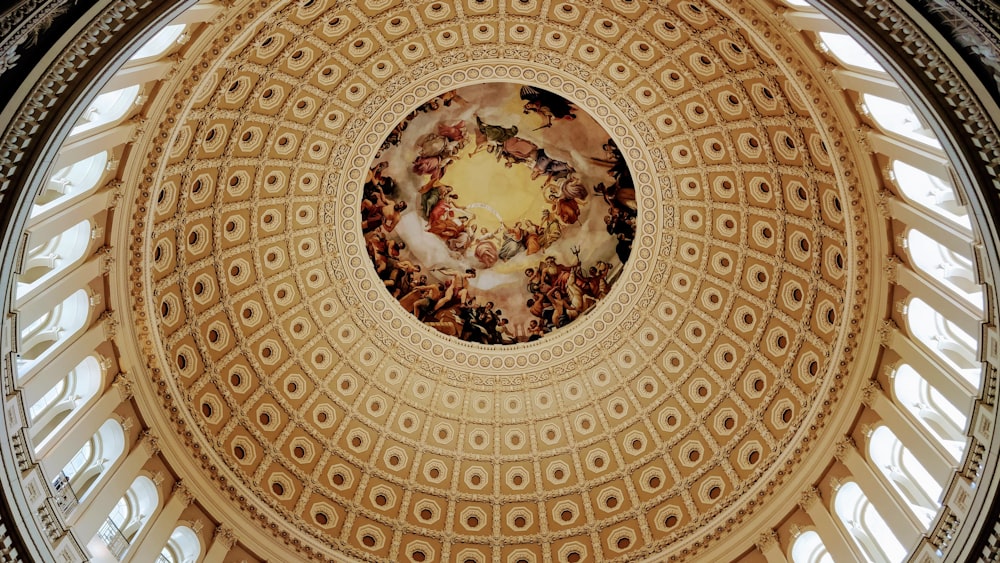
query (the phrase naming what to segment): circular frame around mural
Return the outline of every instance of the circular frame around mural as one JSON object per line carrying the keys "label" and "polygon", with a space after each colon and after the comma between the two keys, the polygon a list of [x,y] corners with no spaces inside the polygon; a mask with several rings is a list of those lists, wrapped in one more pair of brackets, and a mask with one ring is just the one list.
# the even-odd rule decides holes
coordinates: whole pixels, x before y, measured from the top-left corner
{"label": "circular frame around mural", "polygon": [[461,87],[430,98],[404,117],[387,135],[369,169],[360,206],[366,248],[379,279],[405,310],[441,333],[479,344],[512,344],[537,340],[585,315],[605,296],[622,273],[631,252],[637,214],[635,187],[626,159],[609,133],[591,116],[560,95],[536,86],[501,81]]}

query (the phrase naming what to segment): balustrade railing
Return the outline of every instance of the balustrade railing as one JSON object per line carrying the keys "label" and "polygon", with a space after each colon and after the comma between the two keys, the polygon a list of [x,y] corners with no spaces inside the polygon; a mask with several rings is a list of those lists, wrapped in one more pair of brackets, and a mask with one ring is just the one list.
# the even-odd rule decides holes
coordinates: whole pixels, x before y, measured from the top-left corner
{"label": "balustrade railing", "polygon": [[71,510],[77,506],[79,501],[68,477],[64,472],[60,472],[58,476],[53,480],[52,484],[55,492],[54,499],[63,516],[67,515]]}
{"label": "balustrade railing", "polygon": [[112,555],[117,559],[121,559],[130,544],[128,539],[124,535],[116,524],[109,518],[102,525],[99,529],[97,534],[105,544]]}

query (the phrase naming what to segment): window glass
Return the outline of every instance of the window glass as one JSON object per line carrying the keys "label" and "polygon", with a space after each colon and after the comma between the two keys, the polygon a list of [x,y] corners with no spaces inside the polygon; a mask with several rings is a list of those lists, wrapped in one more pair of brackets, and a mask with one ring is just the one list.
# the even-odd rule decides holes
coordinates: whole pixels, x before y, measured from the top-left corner
{"label": "window glass", "polygon": [[76,126],[71,131],[71,135],[75,135],[121,119],[126,115],[138,97],[140,86],[135,85],[113,91],[99,94],[87,109]]}
{"label": "window glass", "polygon": [[129,503],[127,502],[125,496],[117,502],[109,515],[109,518],[120,530],[125,523],[129,513]]}
{"label": "window glass", "polygon": [[201,547],[199,539],[192,529],[186,526],[178,526],[171,535],[167,544],[161,552],[161,557],[163,557],[168,561],[175,563],[194,563],[200,555],[201,551]]}
{"label": "window glass", "polygon": [[29,250],[25,258],[22,274],[18,275],[17,293],[19,299],[54,277],[61,271],[76,263],[83,257],[90,246],[92,225],[89,220],[84,220],[56,236]]}
{"label": "window glass", "polygon": [[131,61],[157,56],[167,51],[176,41],[181,35],[185,28],[185,24],[176,24],[166,26],[155,35],[131,57]]}
{"label": "window glass", "polygon": [[63,473],[70,479],[74,478],[80,470],[87,466],[92,457],[94,448],[94,440],[90,439],[80,449],[70,460],[63,469]]}
{"label": "window glass", "polygon": [[846,34],[825,32],[819,32],[819,37],[822,44],[843,66],[858,67],[873,71],[884,72],[882,66],[855,40]]}
{"label": "window glass", "polygon": [[980,384],[980,374],[981,366],[978,360],[976,339],[964,331],[955,323],[947,319],[920,298],[912,298],[906,308],[907,324],[912,335],[955,371],[977,388]]}
{"label": "window glass", "polygon": [[80,289],[68,297],[61,303],[22,330],[21,334],[19,362],[24,364],[36,361],[61,342],[76,334],[85,324],[88,316],[90,307],[88,295],[84,289]]}
{"label": "window glass", "polygon": [[906,198],[930,210],[936,214],[963,227],[966,231],[971,232],[971,226],[966,209],[959,201],[951,184],[940,178],[901,161],[893,161],[890,167],[890,177],[900,189]]}
{"label": "window glass", "polygon": [[926,128],[911,106],[881,97],[865,93],[862,97],[863,106],[879,126],[886,131],[895,133],[901,136],[935,148],[941,149],[941,145],[931,131]]}
{"label": "window glass", "polygon": [[103,151],[60,169],[53,173],[41,192],[34,202],[30,217],[34,217],[59,205],[72,197],[89,191],[95,188],[107,169],[109,156],[108,151]]}
{"label": "window glass", "polygon": [[880,426],[873,431],[869,441],[869,455],[873,463],[905,501],[927,530],[938,510],[937,498],[941,495],[942,487],[926,470],[916,457],[905,447],[894,433],[887,426]]}
{"label": "window glass", "polygon": [[66,379],[61,380],[54,386],[33,405],[29,409],[29,415],[32,420],[37,419],[41,413],[45,411],[56,399],[62,396],[66,386]]}
{"label": "window glass", "polygon": [[836,494],[834,502],[836,514],[847,530],[854,541],[861,549],[869,560],[875,563],[896,563],[902,561],[908,553],[892,532],[881,515],[867,498],[857,484],[851,481],[841,485]]}
{"label": "window glass", "polygon": [[965,447],[964,429],[967,423],[967,417],[957,408],[945,399],[943,395],[931,386],[924,377],[908,364],[903,364],[897,368],[893,378],[893,390],[897,400],[925,429],[928,434],[942,444],[956,461],[962,458]]}
{"label": "window glass", "polygon": [[952,294],[963,299],[982,312],[983,296],[981,288],[976,282],[971,258],[959,254],[946,247],[917,229],[910,229],[907,233],[907,244],[910,255],[916,267],[932,278],[938,280],[950,290]]}
{"label": "window glass", "polygon": [[791,555],[792,563],[834,563],[833,559],[828,552],[817,532],[811,530],[803,533],[798,536],[793,543],[791,551]]}

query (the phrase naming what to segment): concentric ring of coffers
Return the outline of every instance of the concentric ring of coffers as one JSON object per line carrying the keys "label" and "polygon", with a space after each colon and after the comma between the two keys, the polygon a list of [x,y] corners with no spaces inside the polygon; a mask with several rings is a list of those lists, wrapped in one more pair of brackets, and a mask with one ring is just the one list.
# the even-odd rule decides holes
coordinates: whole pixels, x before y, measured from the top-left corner
{"label": "concentric ring of coffers", "polygon": [[[842,328],[851,257],[859,254],[845,233],[847,211],[861,205],[838,187],[829,148],[810,108],[823,110],[823,99],[806,105],[797,87],[743,39],[738,25],[700,5],[652,6],[553,4],[469,1],[459,7],[438,1],[410,9],[370,6],[334,13],[322,4],[284,5],[221,64],[196,71],[202,86],[176,92],[177,137],[170,141],[147,206],[150,259],[137,280],[153,296],[147,307],[173,398],[163,400],[206,439],[217,473],[246,492],[246,505],[263,507],[300,527],[302,543],[368,560],[430,559],[465,554],[472,560],[490,560],[498,537],[504,539],[501,557],[626,560],[663,551],[676,553],[726,506],[779,483],[774,467],[781,451],[801,450],[802,426],[830,399],[833,347]],[[373,267],[364,242],[363,186],[379,169],[376,153],[399,120],[427,100],[483,82],[487,70],[508,84],[522,113],[521,86],[556,92],[589,113],[588,99],[605,101],[593,114],[622,150],[643,150],[635,161],[638,221],[626,274],[591,314],[538,340],[495,350],[439,333],[402,308]],[[411,170],[423,144],[413,138],[406,164]],[[642,185],[657,191],[643,204]],[[540,62],[525,62],[519,53],[533,53]],[[520,114],[544,124],[544,115]]]}

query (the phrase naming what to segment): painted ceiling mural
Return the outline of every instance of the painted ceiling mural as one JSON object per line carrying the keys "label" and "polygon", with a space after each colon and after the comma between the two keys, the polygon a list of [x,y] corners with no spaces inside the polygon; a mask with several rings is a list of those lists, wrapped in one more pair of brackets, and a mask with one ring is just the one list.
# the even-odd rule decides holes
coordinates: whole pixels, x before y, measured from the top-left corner
{"label": "painted ceiling mural", "polygon": [[511,83],[486,83],[447,92],[423,103],[396,125],[385,140],[370,169],[361,205],[362,225],[369,256],[380,279],[405,310],[442,333],[480,344],[502,345],[536,340],[586,314],[606,295],[629,258],[635,231],[636,208],[635,189],[626,161],[608,134],[595,120],[563,97],[534,86]]}

